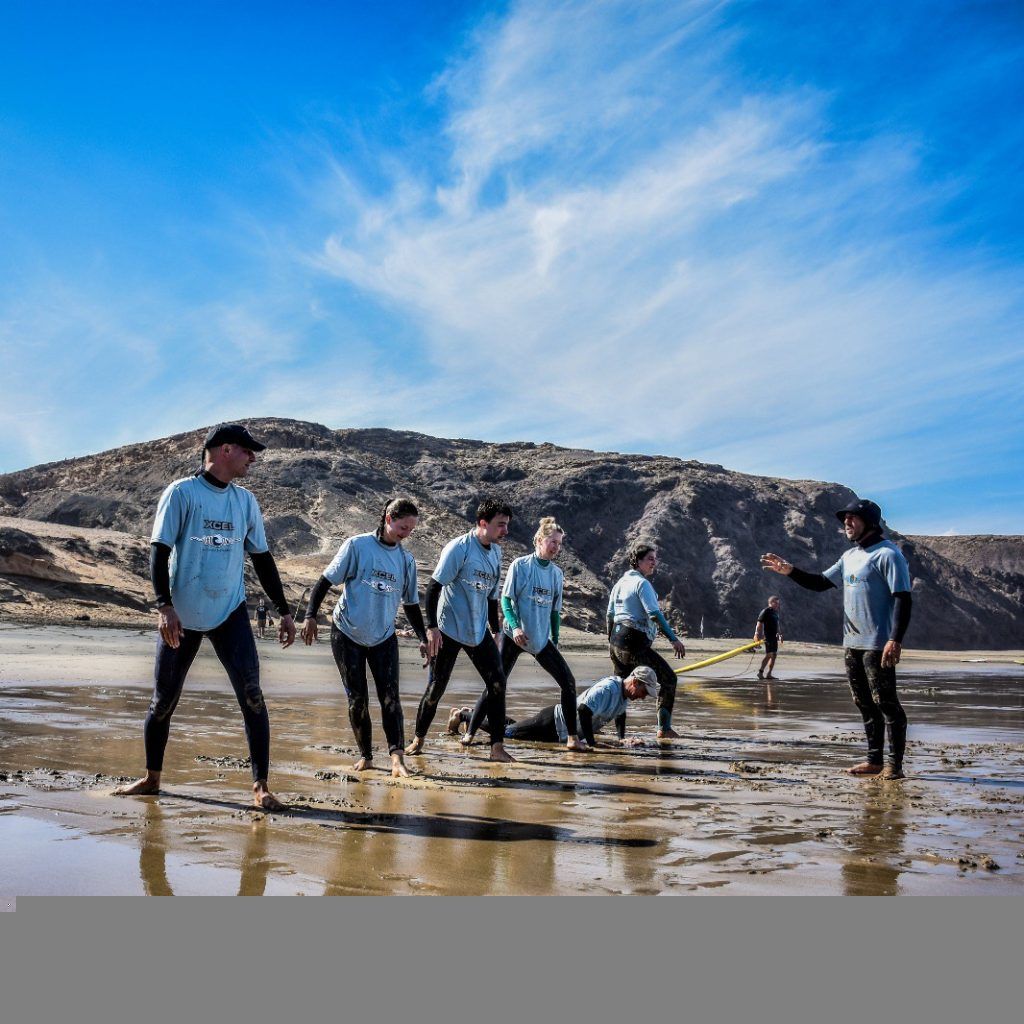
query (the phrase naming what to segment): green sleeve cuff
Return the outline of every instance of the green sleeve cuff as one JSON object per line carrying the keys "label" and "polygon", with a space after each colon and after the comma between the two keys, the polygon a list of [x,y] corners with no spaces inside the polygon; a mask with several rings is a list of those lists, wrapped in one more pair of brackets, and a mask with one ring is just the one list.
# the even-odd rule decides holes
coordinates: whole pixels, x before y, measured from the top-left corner
{"label": "green sleeve cuff", "polygon": [[559,610],[553,608],[551,612],[551,641],[557,646],[559,642],[560,634],[560,625],[561,619]]}
{"label": "green sleeve cuff", "polygon": [[505,619],[509,626],[513,631],[521,626],[510,597],[503,596],[501,600],[502,611]]}

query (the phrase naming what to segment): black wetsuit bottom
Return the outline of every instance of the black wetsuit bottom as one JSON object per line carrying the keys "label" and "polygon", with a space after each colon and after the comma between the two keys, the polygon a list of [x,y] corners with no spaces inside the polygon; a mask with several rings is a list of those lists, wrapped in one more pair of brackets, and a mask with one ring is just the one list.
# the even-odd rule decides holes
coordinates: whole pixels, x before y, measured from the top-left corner
{"label": "black wetsuit bottom", "polygon": [[[505,738],[534,742],[547,742],[556,743],[560,741],[556,724],[555,714],[557,705],[548,705],[530,718],[506,724],[503,733]],[[492,733],[488,717],[484,715],[479,727],[488,733]]]}
{"label": "black wetsuit bottom", "polygon": [[616,624],[612,631],[609,648],[609,655],[616,674],[625,679],[636,666],[645,665],[651,667],[657,675],[659,687],[658,692],[657,715],[659,729],[669,729],[671,725],[678,678],[667,661],[651,647],[651,642],[645,633],[621,624]]}
{"label": "black wetsuit bottom", "polygon": [[372,733],[368,697],[367,666],[372,674],[381,708],[382,724],[390,753],[404,749],[404,722],[399,690],[399,650],[397,636],[393,634],[380,644],[369,646],[358,644],[344,633],[332,622],[331,647],[348,700],[348,707],[351,726],[362,758],[372,759]]}
{"label": "black wetsuit bottom", "polygon": [[478,645],[464,645],[444,634],[441,647],[430,666],[427,685],[418,709],[415,730],[416,738],[424,739],[436,714],[438,704],[443,697],[460,651],[465,651],[484,682],[487,696],[487,714],[491,721],[504,722],[506,706],[506,679],[502,667],[502,659],[494,640],[489,631]]}
{"label": "black wetsuit bottom", "polygon": [[144,726],[144,736],[147,770],[161,772],[172,719],[181,695],[186,676],[205,636],[209,639],[231,682],[243,716],[254,780],[267,780],[269,771],[270,725],[264,698],[260,686],[259,660],[246,606],[242,602],[221,625],[208,631],[186,630],[177,648],[172,648],[160,637],[157,644],[154,692]]}
{"label": "black wetsuit bottom", "polygon": [[845,652],[845,667],[854,702],[862,713],[868,748],[867,760],[873,764],[883,765],[884,757],[885,734],[888,729],[890,761],[894,767],[902,767],[906,747],[907,717],[897,695],[895,668],[881,666],[882,650],[863,650],[847,648]]}
{"label": "black wetsuit bottom", "polygon": [[[560,700],[569,736],[577,736],[577,716],[576,683],[573,675],[563,656],[553,642],[549,640],[539,653],[534,656],[538,664],[556,680],[561,692]],[[516,662],[525,651],[508,636],[503,634],[501,650],[502,667],[507,681]],[[478,698],[467,731],[474,735],[481,727],[481,723],[486,714],[487,691]]]}

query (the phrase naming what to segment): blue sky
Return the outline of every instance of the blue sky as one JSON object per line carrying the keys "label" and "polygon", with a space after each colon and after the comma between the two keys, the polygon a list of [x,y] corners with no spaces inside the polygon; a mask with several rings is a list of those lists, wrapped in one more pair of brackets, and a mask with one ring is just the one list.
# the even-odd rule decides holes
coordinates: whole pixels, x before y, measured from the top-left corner
{"label": "blue sky", "polygon": [[165,435],[228,418],[279,415],[343,426],[387,426],[438,434],[679,455],[758,474],[840,481],[879,501],[901,532],[1021,532],[1024,501],[1024,8],[1018,3],[572,3],[64,3],[4,1],[0,19],[0,472]]}

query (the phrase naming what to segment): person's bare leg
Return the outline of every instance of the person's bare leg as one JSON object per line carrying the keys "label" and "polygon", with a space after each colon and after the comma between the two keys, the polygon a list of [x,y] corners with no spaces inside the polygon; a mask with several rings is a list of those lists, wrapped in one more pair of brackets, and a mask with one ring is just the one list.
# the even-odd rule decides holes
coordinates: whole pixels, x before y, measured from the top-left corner
{"label": "person's bare leg", "polygon": [[373,767],[372,757],[360,757],[352,766],[352,770],[356,772],[361,772]]}
{"label": "person's bare leg", "polygon": [[161,773],[147,770],[146,775],[142,778],[133,783],[117,787],[111,795],[123,796],[138,795],[157,795],[160,791],[160,783]]}
{"label": "person's bare leg", "polygon": [[417,755],[422,753],[424,745],[425,738],[416,736],[413,740],[405,749],[405,753],[409,755]]}
{"label": "person's bare leg", "polygon": [[517,761],[505,749],[502,742],[492,743],[489,758],[490,761],[510,763]]}
{"label": "person's bare leg", "polygon": [[768,680],[773,680],[773,671],[777,655],[773,653],[766,657],[767,667],[767,671],[765,674],[764,678]]}
{"label": "person's bare leg", "polygon": [[257,808],[267,811],[279,811],[285,809],[285,805],[269,790],[267,780],[257,780],[253,786],[253,805]]}
{"label": "person's bare leg", "polygon": [[408,778],[410,774],[404,762],[404,756],[401,750],[392,751],[391,758],[392,761],[391,772],[392,777],[399,778]]}

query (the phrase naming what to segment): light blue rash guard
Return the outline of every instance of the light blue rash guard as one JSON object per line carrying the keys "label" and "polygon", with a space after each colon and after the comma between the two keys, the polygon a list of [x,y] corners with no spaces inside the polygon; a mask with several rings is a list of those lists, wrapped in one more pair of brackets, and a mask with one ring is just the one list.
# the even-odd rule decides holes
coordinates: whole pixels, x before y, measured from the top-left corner
{"label": "light blue rash guard", "polygon": [[855,547],[845,552],[835,564],[823,572],[823,576],[836,586],[842,586],[844,601],[844,647],[862,650],[882,650],[887,642],[892,626],[895,593],[912,591],[909,566],[902,552],[890,540],[882,540],[868,548]]}
{"label": "light blue rash guard", "polygon": [[[551,638],[552,611],[562,611],[563,574],[561,569],[548,560],[543,560],[533,554],[515,559],[510,565],[502,590],[502,596],[511,600],[517,617],[528,638],[527,651],[535,655],[543,649]],[[510,638],[514,630],[506,620],[504,631]]]}
{"label": "light blue rash guard", "polygon": [[218,627],[245,600],[244,567],[246,553],[266,552],[268,548],[262,516],[254,494],[232,482],[223,488],[217,488],[198,475],[173,481],[160,497],[150,542],[164,544],[172,549],[169,567],[171,596],[175,611],[185,629],[203,631]]}
{"label": "light blue rash guard", "polygon": [[333,621],[341,632],[360,645],[375,646],[390,638],[395,630],[395,619],[401,604],[418,604],[417,573],[414,557],[399,544],[387,545],[381,542],[375,533],[365,533],[350,538],[344,542],[323,575],[335,586],[344,585],[344,590],[333,611]]}
{"label": "light blue rash guard", "polygon": [[637,630],[645,633],[652,642],[657,632],[657,624],[651,621],[651,616],[660,616],[658,597],[650,581],[639,570],[631,569],[622,576],[613,587],[610,594],[607,615],[615,623],[624,623]]}
{"label": "light blue rash guard", "polygon": [[475,646],[483,640],[488,624],[488,600],[498,599],[502,552],[500,545],[492,544],[487,549],[476,537],[474,529],[452,540],[444,548],[432,576],[442,587],[438,613],[438,626],[442,633],[467,646]]}
{"label": "light blue rash guard", "polygon": [[[587,706],[592,714],[593,731],[596,736],[600,729],[626,712],[628,705],[623,689],[623,678],[612,675],[598,681],[577,698],[577,708]],[[561,741],[567,741],[568,735],[561,706],[557,704],[554,713],[556,730]]]}

